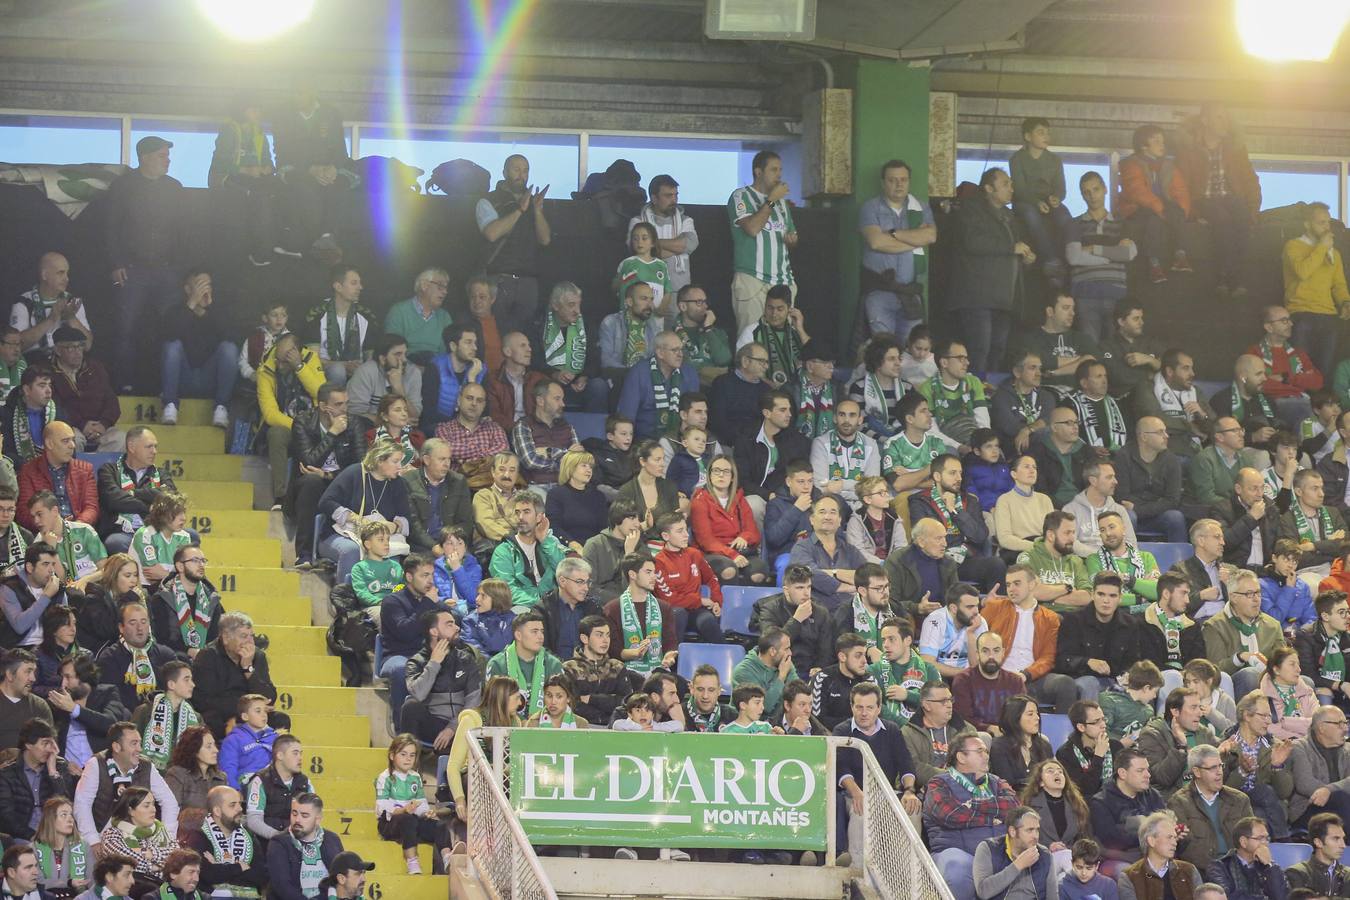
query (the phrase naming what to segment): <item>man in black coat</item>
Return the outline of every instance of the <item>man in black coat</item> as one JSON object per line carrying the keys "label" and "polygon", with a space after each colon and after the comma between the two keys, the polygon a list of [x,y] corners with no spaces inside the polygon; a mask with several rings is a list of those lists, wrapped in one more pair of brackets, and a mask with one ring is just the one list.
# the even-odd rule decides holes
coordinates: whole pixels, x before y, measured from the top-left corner
{"label": "man in black coat", "polygon": [[102,465],[97,472],[99,507],[98,531],[110,553],[126,552],[130,545],[132,535],[142,524],[152,502],[161,492],[176,490],[171,474],[155,465],[158,449],[157,437],[146,425],[135,425],[127,431],[125,454],[120,458]]}
{"label": "man in black coat", "polygon": [[457,524],[463,526],[470,535],[474,532],[475,518],[472,506],[472,492],[465,477],[451,470],[451,453],[449,445],[440,438],[428,438],[420,449],[422,466],[401,476],[407,485],[410,511],[408,541],[413,552],[432,553],[440,546],[442,530],[448,525]]}
{"label": "man in black coat", "polygon": [[[161,582],[149,602],[153,635],[156,642],[191,660],[195,658],[206,644],[219,636],[219,622],[222,615],[222,606],[218,591],[205,575],[207,560],[200,546],[189,545],[178,548],[174,555],[174,573]],[[186,604],[187,619],[181,622],[177,607],[180,601]]]}
{"label": "man in black coat", "polygon": [[786,469],[789,464],[798,461],[810,461],[810,441],[799,431],[792,427],[793,405],[791,396],[785,391],[776,389],[764,392],[759,399],[760,421],[745,428],[737,438],[733,456],[740,476],[740,485],[753,509],[761,514],[771,493],[783,493]]}
{"label": "man in black coat", "polygon": [[591,566],[586,560],[578,557],[568,557],[558,564],[555,574],[558,587],[544,594],[535,608],[544,617],[545,647],[561,660],[570,660],[580,647],[579,627],[582,619],[589,615],[603,616],[603,608],[599,600],[592,592]]}
{"label": "man in black coat", "polygon": [[[1287,512],[1293,494],[1288,490],[1281,490],[1273,504],[1264,499],[1264,477],[1255,468],[1243,467],[1236,474],[1233,494],[1211,508],[1211,516],[1222,524],[1224,546],[1222,558],[1223,562],[1258,572],[1270,557],[1278,536],[1280,516]],[[1259,545],[1254,549],[1255,538],[1259,538]]]}
{"label": "man in black coat", "polygon": [[1082,699],[1094,699],[1137,659],[1139,644],[1135,622],[1130,615],[1119,608],[1122,590],[1122,580],[1116,572],[1103,571],[1094,576],[1092,604],[1064,615],[1057,647],[1055,671],[1075,679]]}
{"label": "man in black coat", "polygon": [[289,454],[297,468],[286,496],[286,509],[296,522],[296,545],[298,562],[310,561],[314,541],[313,522],[320,498],[338,472],[363,459],[367,449],[364,419],[347,413],[348,396],[344,387],[326,383],[317,390],[317,408],[303,411],[294,417],[290,435]]}
{"label": "man in black coat", "polygon": [[780,627],[789,635],[793,661],[798,677],[808,680],[816,671],[835,664],[835,633],[829,609],[814,601],[811,589],[812,575],[810,568],[802,565],[792,565],[785,570],[782,593],[761,598],[754,603],[748,630],[757,636],[770,627]]}
{"label": "man in black coat", "polygon": [[[25,723],[19,732],[18,756],[0,768],[0,829],[14,838],[25,840],[33,839],[44,803],[53,796],[73,797],[76,783],[65,759],[59,757],[55,731],[49,723],[40,719],[32,719]],[[33,776],[37,781],[37,798],[30,781]]]}
{"label": "man in black coat", "polygon": [[90,653],[71,654],[61,663],[60,672],[62,681],[61,688],[48,693],[47,701],[52,710],[59,746],[64,749],[67,756],[71,756],[72,731],[79,733],[88,744],[90,753],[97,753],[107,750],[109,746],[108,731],[115,722],[130,720],[132,712],[122,704],[120,693],[115,685],[100,683],[99,670]]}
{"label": "man in black coat", "polygon": [[152,640],[149,612],[143,603],[127,602],[120,608],[119,640],[108,644],[99,652],[96,658],[102,684],[115,686],[121,703],[128,710],[134,709],[154,692],[163,688],[159,680],[159,673],[165,663],[180,658],[173,650]]}
{"label": "man in black coat", "polygon": [[[267,653],[257,645],[251,619],[243,613],[233,612],[222,616],[219,623],[219,637],[201,650],[193,661],[193,674],[195,685],[192,703],[219,741],[223,738],[228,722],[236,716],[239,699],[245,694],[260,694],[274,704],[279,693],[270,676]],[[268,724],[275,729],[290,728],[289,715],[273,709],[268,713]]]}

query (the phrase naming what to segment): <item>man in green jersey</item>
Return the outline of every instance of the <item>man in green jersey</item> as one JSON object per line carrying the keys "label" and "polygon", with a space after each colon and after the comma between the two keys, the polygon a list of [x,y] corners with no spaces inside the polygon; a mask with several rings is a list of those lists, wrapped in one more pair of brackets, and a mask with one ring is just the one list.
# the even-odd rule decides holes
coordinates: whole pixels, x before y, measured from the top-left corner
{"label": "man in green jersey", "polygon": [[935,354],[939,372],[918,386],[918,391],[927,399],[940,433],[950,447],[958,447],[961,453],[968,452],[970,436],[976,428],[990,428],[990,409],[982,381],[969,372],[969,356],[964,344],[956,341],[946,341],[938,345]]}
{"label": "man in green jersey", "polygon": [[927,399],[919,392],[911,392],[902,397],[897,407],[897,413],[904,425],[903,430],[888,441],[882,451],[881,472],[890,482],[897,493],[905,493],[931,485],[931,465],[933,460],[948,451],[941,438],[932,432],[933,417]]}
{"label": "man in green jersey", "polygon": [[911,619],[892,616],[881,623],[881,647],[883,656],[869,666],[868,670],[882,690],[882,718],[902,726],[910,720],[919,709],[921,688],[928,682],[941,680],[937,669],[920,655],[914,645],[914,627]]}
{"label": "man in green jersey", "polygon": [[1152,553],[1141,549],[1134,543],[1127,540],[1125,522],[1120,513],[1113,510],[1099,513],[1098,524],[1101,547],[1086,559],[1086,571],[1089,578],[1106,569],[1111,569],[1121,575],[1124,585],[1122,596],[1122,606],[1133,606],[1139,598],[1150,601],[1157,599],[1157,580],[1160,575],[1160,570]]}
{"label": "man in green jersey", "polygon": [[1084,607],[1092,601],[1088,588],[1091,582],[1082,559],[1073,555],[1073,544],[1076,533],[1076,519],[1072,513],[1056,510],[1046,516],[1041,537],[1034,541],[1030,549],[1019,554],[1017,564],[1031,567],[1040,581],[1035,590],[1038,602],[1073,607]]}
{"label": "man in green jersey", "polygon": [[64,584],[68,584],[93,573],[99,561],[107,557],[107,551],[94,528],[77,520],[66,520],[60,514],[59,501],[51,491],[40,491],[29,501],[29,514],[37,529],[36,539],[47,543],[56,549],[60,562],[58,574]]}
{"label": "man in green jersey", "polygon": [[728,214],[732,229],[734,274],[732,285],[732,296],[738,334],[762,316],[769,287],[780,284],[789,285],[794,302],[797,289],[789,261],[789,250],[796,247],[798,237],[790,206],[786,201],[790,188],[782,179],[782,160],[776,152],[762,149],[752,160],[753,183],[733,192],[728,202]]}

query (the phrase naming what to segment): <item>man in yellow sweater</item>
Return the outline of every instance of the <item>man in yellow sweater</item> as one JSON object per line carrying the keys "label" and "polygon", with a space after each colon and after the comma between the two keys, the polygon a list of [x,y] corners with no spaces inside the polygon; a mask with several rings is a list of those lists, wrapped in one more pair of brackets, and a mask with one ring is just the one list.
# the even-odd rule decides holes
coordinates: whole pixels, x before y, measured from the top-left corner
{"label": "man in yellow sweater", "polygon": [[1294,320],[1292,343],[1306,351],[1320,371],[1330,372],[1336,360],[1337,317],[1350,318],[1350,297],[1341,255],[1334,247],[1329,208],[1325,203],[1313,202],[1306,205],[1305,234],[1286,243],[1283,252],[1283,268],[1286,304]]}

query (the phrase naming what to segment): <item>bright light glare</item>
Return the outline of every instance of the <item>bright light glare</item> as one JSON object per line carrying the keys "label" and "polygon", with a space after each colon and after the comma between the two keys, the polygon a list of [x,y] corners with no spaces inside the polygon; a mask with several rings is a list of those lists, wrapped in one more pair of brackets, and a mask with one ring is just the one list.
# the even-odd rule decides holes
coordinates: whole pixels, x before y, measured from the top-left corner
{"label": "bright light glare", "polygon": [[1325,61],[1332,54],[1350,17],[1350,0],[1237,0],[1236,9],[1238,30],[1245,49],[1250,54],[1271,61]]}
{"label": "bright light glare", "polygon": [[307,20],[314,6],[314,0],[197,0],[197,6],[204,16],[229,37],[239,41],[258,42],[271,39],[291,29]]}

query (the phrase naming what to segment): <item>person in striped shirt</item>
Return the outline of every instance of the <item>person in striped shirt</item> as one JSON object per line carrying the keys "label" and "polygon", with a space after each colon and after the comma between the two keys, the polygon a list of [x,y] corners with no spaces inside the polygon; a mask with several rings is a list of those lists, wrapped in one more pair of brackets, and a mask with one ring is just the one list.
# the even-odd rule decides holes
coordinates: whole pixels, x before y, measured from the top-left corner
{"label": "person in striped shirt", "polygon": [[786,198],[791,188],[782,180],[782,161],[777,153],[765,150],[757,153],[752,161],[753,183],[734,191],[728,201],[728,213],[732,228],[734,274],[732,285],[732,295],[737,335],[762,317],[768,289],[781,283],[790,287],[794,301],[797,290],[789,259],[789,251],[797,245],[798,236]]}

